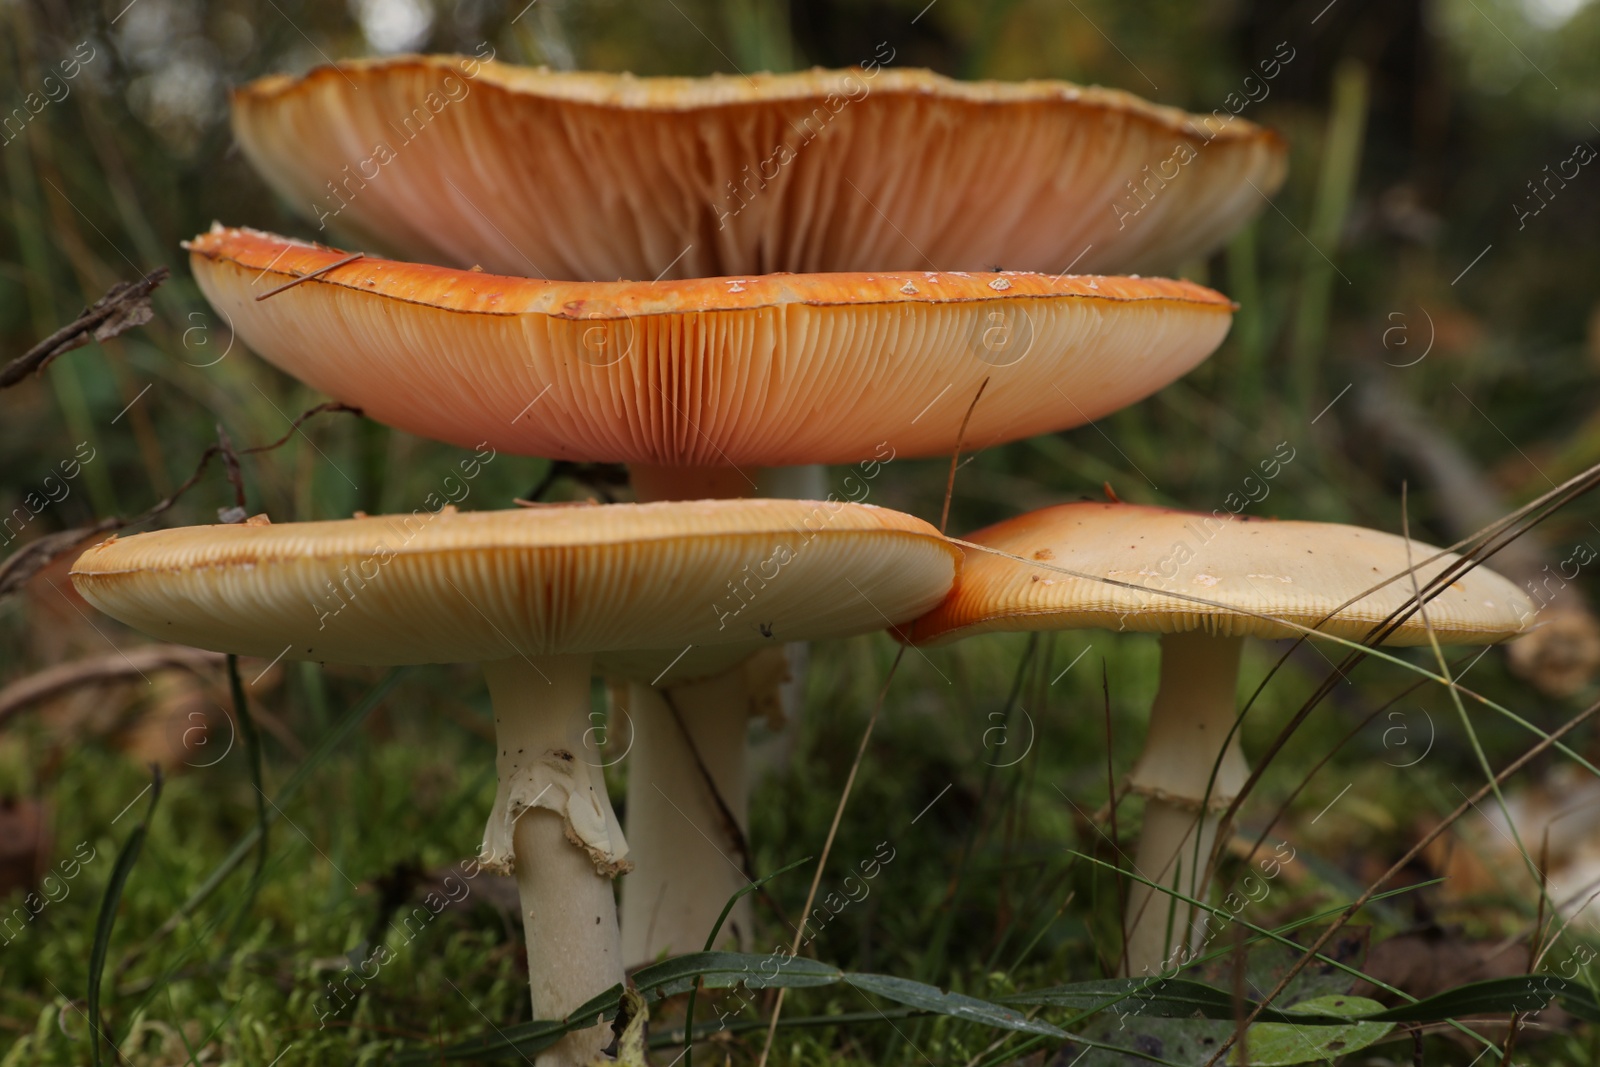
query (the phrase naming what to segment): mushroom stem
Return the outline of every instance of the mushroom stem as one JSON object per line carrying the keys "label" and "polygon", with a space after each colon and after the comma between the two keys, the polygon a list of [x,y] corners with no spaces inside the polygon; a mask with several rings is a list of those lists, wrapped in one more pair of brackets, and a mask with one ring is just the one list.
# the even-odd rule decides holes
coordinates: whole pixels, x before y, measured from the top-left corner
{"label": "mushroom stem", "polygon": [[629,465],[630,482],[639,502],[742,498],[762,495],[756,481],[760,472],[759,467],[744,471],[731,467],[653,466],[634,463]]}
{"label": "mushroom stem", "polygon": [[[1134,869],[1138,875],[1195,899],[1205,900],[1209,887],[1208,866],[1218,827],[1219,812],[1235,798],[1248,776],[1248,767],[1234,731],[1237,681],[1242,638],[1216,637],[1198,631],[1163,635],[1159,688],[1153,704],[1145,747],[1130,776],[1130,787],[1147,798]],[[1178,898],[1135,882],[1129,892],[1124,973],[1137,977],[1156,974],[1185,957],[1177,949],[1191,945],[1193,908]]]}
{"label": "mushroom stem", "polygon": [[[486,868],[515,873],[526,942],[533,1018],[558,1019],[624,978],[612,877],[627,868],[626,850],[598,768],[588,759],[583,737],[590,726],[590,656],[510,657],[483,664],[495,713],[499,786],[486,831],[481,861]],[[537,1056],[536,1067],[568,1067],[590,1064],[611,1041],[610,1028],[599,1025],[570,1033]]]}
{"label": "mushroom stem", "polygon": [[[628,701],[636,732],[630,758],[627,808],[635,868],[622,889],[623,954],[630,966],[650,962],[663,955],[699,951],[728,898],[746,884],[750,858],[744,854],[749,784],[748,720],[753,710],[777,709],[768,722],[792,725],[769,749],[768,767],[785,763],[800,707],[807,646],[792,642],[783,647],[788,670],[755,672],[748,662],[716,678],[670,687],[673,708],[648,686],[630,684]],[[652,466],[632,463],[629,478],[640,502],[757,496],[797,499],[821,499],[828,495],[824,465],[766,468]],[[748,895],[737,902],[719,936],[719,946],[749,947],[752,938],[753,910]],[[757,638],[762,609],[757,597],[746,623]]]}
{"label": "mushroom stem", "polygon": [[[623,959],[631,966],[650,962],[663,955],[700,951],[725,903],[736,891],[748,884],[744,837],[747,826],[746,740],[751,692],[743,665],[712,678],[660,690],[639,683],[628,686],[628,701],[637,740],[630,756],[627,809],[636,870],[622,884]],[[719,947],[749,947],[752,931],[750,897],[737,903],[719,935]]]}

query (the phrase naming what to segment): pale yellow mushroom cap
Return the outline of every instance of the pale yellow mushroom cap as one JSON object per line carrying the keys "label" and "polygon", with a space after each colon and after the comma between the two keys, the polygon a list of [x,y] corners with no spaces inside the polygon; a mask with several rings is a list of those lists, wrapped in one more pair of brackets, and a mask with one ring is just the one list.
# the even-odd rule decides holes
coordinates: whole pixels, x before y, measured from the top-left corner
{"label": "pale yellow mushroom cap", "polygon": [[[982,632],[1089,628],[1166,633],[1200,630],[1221,636],[1296,637],[1306,628],[1357,641],[1415,596],[1407,568],[1417,566],[1416,581],[1426,597],[1430,581],[1460,559],[1415,541],[1391,534],[1347,525],[1258,519],[1110,503],[1075,503],[1037,510],[976,532],[964,540],[998,552],[969,548],[958,582],[940,605],[905,629],[913,643],[943,642]],[[1395,645],[1426,644],[1429,624],[1442,644],[1489,644],[1513,637],[1533,621],[1535,606],[1508,580],[1481,566],[1457,577],[1425,603],[1425,613],[1413,612],[1384,642]]]}
{"label": "pale yellow mushroom cap", "polygon": [[186,527],[111,539],[84,552],[71,571],[75,586],[98,609],[154,637],[230,653],[375,665],[481,661],[516,656],[621,652],[762,642],[764,625],[777,641],[822,639],[877,630],[924,612],[949,590],[960,553],[920,519],[869,505],[779,499],[552,507],[476,513],[430,512],[320,522]]}

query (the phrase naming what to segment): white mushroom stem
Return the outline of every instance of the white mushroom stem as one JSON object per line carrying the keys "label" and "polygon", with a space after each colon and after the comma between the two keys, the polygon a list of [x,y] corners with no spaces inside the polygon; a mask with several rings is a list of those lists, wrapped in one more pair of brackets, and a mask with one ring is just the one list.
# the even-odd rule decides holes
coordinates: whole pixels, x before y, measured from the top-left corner
{"label": "white mushroom stem", "polygon": [[[748,884],[743,840],[747,827],[748,792],[745,755],[751,693],[744,665],[715,677],[662,690],[639,684],[629,685],[627,698],[636,738],[629,760],[627,809],[635,869],[622,885],[623,958],[630,967],[662,957],[701,950],[728,898]],[[748,947],[751,942],[752,909],[748,894],[733,909],[719,936],[718,947]]]}
{"label": "white mushroom stem", "polygon": [[[487,869],[516,874],[526,944],[534,1019],[559,1018],[624,979],[612,877],[628,868],[627,852],[598,767],[585,759],[584,734],[590,726],[590,656],[513,657],[483,664],[495,713],[499,786],[486,829],[480,861]],[[613,1039],[609,1025],[599,1025],[569,1034],[536,1057],[537,1067],[571,1067],[590,1064]]]}
{"label": "white mushroom stem", "polygon": [[[749,860],[741,847],[748,825],[748,718],[763,713],[774,728],[797,717],[807,656],[804,644],[783,645],[788,669],[772,669],[771,661],[743,664],[719,677],[670,688],[682,727],[660,694],[641,684],[629,686],[628,709],[636,732],[629,758],[628,815],[634,873],[624,881],[622,893],[623,954],[629,966],[700,949],[728,898],[745,884]],[[826,468],[820,465],[746,469],[630,465],[630,480],[639,501],[745,497],[821,499],[827,495]],[[719,936],[718,947],[750,947],[753,930],[753,907],[748,894],[736,904]],[[751,602],[748,622],[755,638],[761,612],[759,596]],[[786,754],[786,744],[779,742],[779,762]]]}
{"label": "white mushroom stem", "polygon": [[[1153,704],[1145,747],[1130,776],[1130,788],[1146,797],[1144,820],[1134,864],[1135,873],[1194,899],[1205,901],[1209,887],[1208,867],[1217,834],[1219,814],[1237,796],[1249,773],[1235,730],[1237,681],[1242,639],[1209,636],[1201,631],[1163,635],[1159,688]],[[1155,975],[1186,959],[1179,949],[1191,945],[1194,908],[1172,895],[1134,881],[1129,891],[1124,973],[1136,977]]]}

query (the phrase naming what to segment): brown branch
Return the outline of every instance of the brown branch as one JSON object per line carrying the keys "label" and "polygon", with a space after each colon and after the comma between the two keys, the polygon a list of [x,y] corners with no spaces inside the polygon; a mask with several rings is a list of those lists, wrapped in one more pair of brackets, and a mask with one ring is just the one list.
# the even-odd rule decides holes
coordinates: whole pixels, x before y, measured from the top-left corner
{"label": "brown branch", "polygon": [[146,672],[173,669],[185,669],[197,673],[221,665],[225,660],[225,655],[179,645],[160,644],[132,648],[125,651],[63,663],[24,677],[0,689],[0,725],[25,708],[81,687],[111,684],[144,676]]}
{"label": "brown branch", "polygon": [[118,282],[70,323],[57,330],[0,370],[0,390],[12,386],[31,373],[38,373],[57,357],[91,342],[111,339],[132,328],[150,322],[154,314],[150,301],[152,291],[168,278],[170,270],[162,265],[135,282]]}
{"label": "brown branch", "polygon": [[219,453],[223,460],[226,476],[234,492],[235,507],[241,522],[246,512],[246,496],[239,456],[230,436],[220,422],[215,425]]}
{"label": "brown branch", "polygon": [[112,531],[123,524],[118,516],[100,520],[91,526],[74,528],[44,535],[13,553],[0,563],[0,600],[19,590],[54,559],[70,550],[92,536]]}
{"label": "brown branch", "polygon": [[114,531],[149,521],[171,508],[183,495],[200,481],[212,459],[221,454],[230,457],[263,453],[280,447],[287,442],[306,420],[323,412],[345,412],[362,416],[362,409],[336,402],[325,402],[303,412],[292,421],[289,431],[272,443],[235,451],[224,435],[203,451],[192,474],[169,495],[131,519],[114,516],[103,518],[91,525],[57,532],[37,539],[0,562],[0,600],[19,590],[37,572],[91,536]]}

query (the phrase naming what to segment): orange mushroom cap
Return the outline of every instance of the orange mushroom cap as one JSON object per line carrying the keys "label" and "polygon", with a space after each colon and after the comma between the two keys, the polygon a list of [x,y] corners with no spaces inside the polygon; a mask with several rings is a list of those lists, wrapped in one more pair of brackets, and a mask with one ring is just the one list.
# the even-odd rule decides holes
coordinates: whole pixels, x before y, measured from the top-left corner
{"label": "orange mushroom cap", "polygon": [[583,279],[690,277],[795,271],[1015,268],[1048,272],[1166,270],[1210,251],[1260,209],[1285,176],[1285,145],[1276,134],[1238,118],[1190,115],[1123,92],[1056,81],[962,82],[917,69],[831,70],[701,78],[655,78],[535,70],[458,56],[411,56],[322,66],[299,78],[269,76],[234,92],[234,131],[247,156],[294,208],[369,251],[509,273]]}
{"label": "orange mushroom cap", "polygon": [[[189,243],[192,268],[206,296],[246,343],[284,371],[388,424],[440,441],[562,459],[686,466],[779,466],[882,458],[885,443],[902,457],[948,453],[980,383],[990,380],[963,439],[972,449],[1079,425],[1147,396],[1191,369],[1213,351],[1227,331],[1233,306],[1224,296],[1193,283],[1155,279],[921,272],[711,278],[657,283],[556,283],[361,257],[342,266],[343,252],[254,231],[216,227]],[[323,272],[266,297],[275,287],[318,271]]]}

